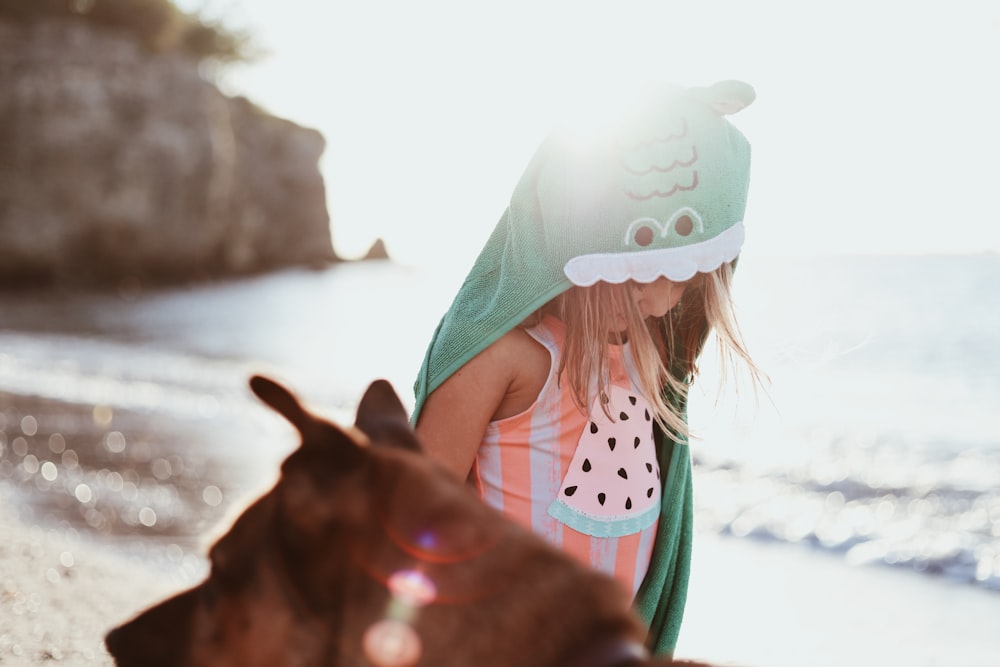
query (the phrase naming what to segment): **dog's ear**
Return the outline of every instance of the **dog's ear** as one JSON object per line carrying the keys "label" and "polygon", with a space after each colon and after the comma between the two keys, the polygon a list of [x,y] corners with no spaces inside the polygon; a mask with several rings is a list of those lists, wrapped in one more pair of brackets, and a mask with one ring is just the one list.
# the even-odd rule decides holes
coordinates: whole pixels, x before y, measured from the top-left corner
{"label": "dog's ear", "polygon": [[355,439],[346,434],[344,430],[324,419],[314,415],[303,406],[291,391],[272,379],[255,374],[249,381],[250,387],[259,398],[289,421],[300,433],[304,448],[320,443],[322,451],[326,451],[327,443],[343,438],[353,446],[340,448],[339,458],[341,459],[358,449]]}
{"label": "dog's ear", "polygon": [[416,451],[422,449],[410,426],[406,411],[401,401],[389,382],[385,380],[376,380],[369,387],[359,403],[355,426],[371,438],[373,444],[385,444],[399,446]]}
{"label": "dog's ear", "polygon": [[[282,463],[282,471],[285,476],[292,477],[302,473],[314,481],[317,488],[327,488],[334,478],[354,470],[356,466],[365,460],[366,454],[358,439],[359,434],[353,435],[348,430],[312,414],[299,401],[291,391],[272,379],[256,374],[249,381],[251,389],[261,400],[280,414],[298,430],[302,440],[301,446]],[[311,492],[308,485],[297,484],[298,488]]]}
{"label": "dog's ear", "polygon": [[389,382],[385,380],[379,379],[371,383],[359,403],[356,425],[364,430],[362,426],[363,422],[374,420],[385,421],[394,421],[398,423],[408,424],[408,417],[401,401]]}
{"label": "dog's ear", "polygon": [[252,390],[260,399],[284,417],[301,432],[307,431],[316,420],[309,412],[305,410],[294,395],[286,388],[272,379],[259,375],[255,375],[250,379],[249,383]]}

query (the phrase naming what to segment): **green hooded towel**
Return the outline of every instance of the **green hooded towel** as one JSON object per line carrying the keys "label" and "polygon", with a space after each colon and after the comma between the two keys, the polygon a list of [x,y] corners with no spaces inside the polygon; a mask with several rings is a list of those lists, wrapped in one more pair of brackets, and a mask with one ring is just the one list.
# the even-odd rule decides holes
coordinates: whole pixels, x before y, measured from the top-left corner
{"label": "green hooded towel", "polygon": [[[682,88],[660,84],[643,91],[616,120],[587,138],[566,129],[554,131],[540,146],[515,188],[511,201],[433,336],[415,385],[414,424],[428,395],[460,367],[554,297],[574,285],[635,280],[648,283],[661,276],[678,282],[736,260],[744,238],[743,218],[749,179],[750,146],[744,136],[723,117],[751,104],[756,94],[748,84],[727,80],[705,88]],[[634,602],[637,612],[650,625],[649,648],[659,654],[671,654],[676,643],[686,597],[692,535],[691,460],[686,442],[675,442],[658,432],[660,466],[663,471],[662,510],[651,565]]]}

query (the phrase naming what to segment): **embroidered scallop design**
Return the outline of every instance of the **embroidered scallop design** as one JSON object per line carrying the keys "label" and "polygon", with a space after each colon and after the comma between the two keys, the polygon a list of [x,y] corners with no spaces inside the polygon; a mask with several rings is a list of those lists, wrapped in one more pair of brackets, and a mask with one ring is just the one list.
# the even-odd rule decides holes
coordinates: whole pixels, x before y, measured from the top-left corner
{"label": "embroidered scallop design", "polygon": [[657,198],[668,198],[679,192],[690,191],[698,187],[697,163],[699,158],[697,146],[693,142],[693,136],[689,133],[686,119],[681,118],[679,127],[657,137],[653,137],[624,148],[621,160],[621,167],[626,176],[625,195],[634,200],[642,201]]}

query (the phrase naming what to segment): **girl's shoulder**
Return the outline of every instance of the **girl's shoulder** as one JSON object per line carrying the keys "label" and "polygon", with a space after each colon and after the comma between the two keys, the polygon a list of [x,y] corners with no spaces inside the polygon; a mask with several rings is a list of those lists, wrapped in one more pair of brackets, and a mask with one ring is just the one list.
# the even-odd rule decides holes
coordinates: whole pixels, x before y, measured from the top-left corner
{"label": "girl's shoulder", "polygon": [[498,377],[506,378],[507,385],[504,397],[493,416],[494,420],[510,417],[525,411],[534,403],[545,384],[550,373],[553,361],[550,351],[522,327],[515,327],[491,345],[484,353],[483,370],[490,368],[496,371]]}
{"label": "girl's shoulder", "polygon": [[535,336],[522,327],[515,327],[504,335],[490,346],[488,353],[491,358],[491,364],[502,366],[512,373],[514,381],[519,376],[527,375],[532,376],[542,375],[547,377],[552,361],[552,355],[548,348]]}

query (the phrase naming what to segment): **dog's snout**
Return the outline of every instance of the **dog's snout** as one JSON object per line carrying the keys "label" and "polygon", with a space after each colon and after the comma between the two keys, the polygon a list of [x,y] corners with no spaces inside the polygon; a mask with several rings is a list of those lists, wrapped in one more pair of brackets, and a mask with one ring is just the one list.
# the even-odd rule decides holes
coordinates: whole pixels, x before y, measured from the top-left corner
{"label": "dog's snout", "polygon": [[123,628],[119,627],[108,632],[105,638],[105,645],[107,649],[112,656],[116,656],[122,654],[123,646],[125,641]]}
{"label": "dog's snout", "polygon": [[147,611],[130,621],[110,631],[105,638],[105,645],[118,667],[178,667],[187,664],[187,652],[190,641],[190,626],[197,602],[197,588],[178,595]]}

